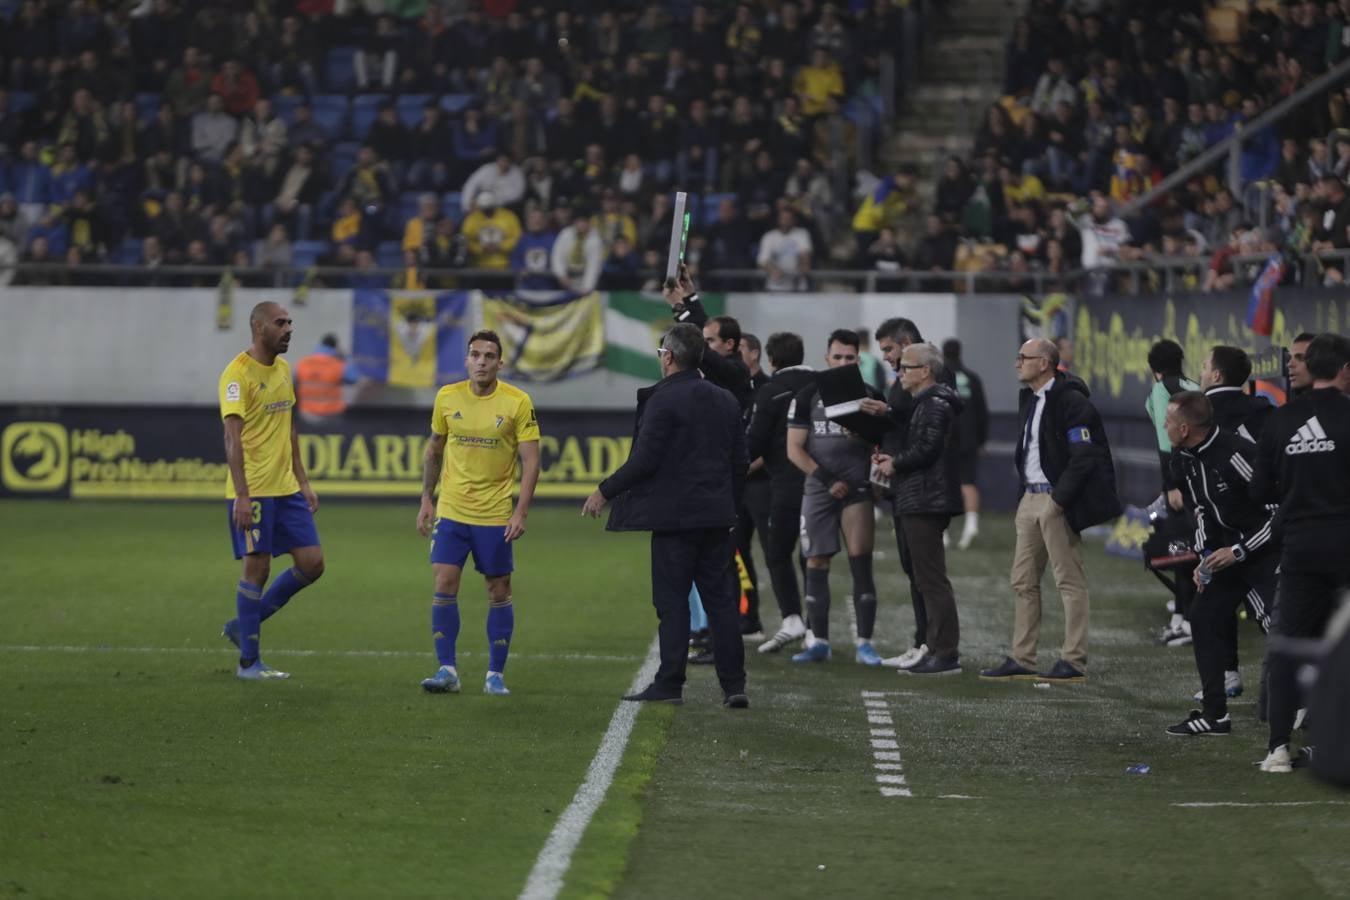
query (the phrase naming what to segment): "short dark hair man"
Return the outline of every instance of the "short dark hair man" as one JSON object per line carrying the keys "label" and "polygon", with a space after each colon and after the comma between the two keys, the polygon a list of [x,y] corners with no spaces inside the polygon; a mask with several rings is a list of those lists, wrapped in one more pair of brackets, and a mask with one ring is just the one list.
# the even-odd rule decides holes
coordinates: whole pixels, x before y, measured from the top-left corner
{"label": "short dark hair man", "polygon": [[[1086,680],[1089,598],[1081,551],[1081,531],[1121,515],[1111,455],[1100,417],[1088,399],[1088,388],[1078,378],[1058,372],[1058,350],[1051,341],[1036,338],[1021,345],[1015,362],[1018,380],[1023,386],[1019,402],[1020,440],[1014,457],[1022,489],[1015,521],[1016,539],[1011,579],[1016,598],[1012,653],[1000,666],[980,672],[988,680],[1038,679],[1077,683]],[[1041,582],[1047,561],[1052,562],[1055,581],[1064,606],[1065,636],[1060,657],[1048,672],[1036,673],[1035,668],[1041,618]]]}
{"label": "short dark hair man", "polygon": [[1201,369],[1200,385],[1212,406],[1215,426],[1224,430],[1236,433],[1253,442],[1258,441],[1266,420],[1273,409],[1268,400],[1247,394],[1244,389],[1252,373],[1252,363],[1247,353],[1239,347],[1220,345],[1212,348]]}
{"label": "short dark hair man", "polygon": [[[1350,528],[1350,397],[1336,388],[1336,379],[1350,362],[1350,339],[1336,334],[1318,334],[1307,346],[1305,361],[1312,390],[1274,411],[1263,432],[1254,466],[1252,494],[1260,502],[1279,503],[1282,538],[1279,586],[1279,613],[1273,624],[1275,632],[1286,637],[1321,638],[1342,591],[1350,587],[1350,554],[1345,553],[1345,535]],[[1261,767],[1264,772],[1290,772],[1289,741],[1299,700],[1294,661],[1272,654],[1269,658],[1269,752]]]}
{"label": "short dark hair man", "polygon": [[679,324],[666,333],[658,350],[663,377],[656,385],[639,390],[634,442],[627,461],[586,499],[582,513],[596,518],[605,504],[614,500],[607,529],[621,531],[651,531],[652,594],[659,621],[660,665],[651,685],[624,700],[682,703],[690,625],[687,597],[696,584],[709,619],[717,673],[724,695],[724,706],[746,708],[744,648],[739,630],[733,529],[748,462],[741,412],[733,395],[700,376],[697,368],[706,350],[702,334],[694,324]]}
{"label": "short dark hair man", "polygon": [[1165,424],[1175,450],[1174,464],[1188,508],[1197,521],[1195,550],[1205,557],[1203,571],[1211,574],[1207,584],[1199,568],[1194,575],[1197,591],[1189,613],[1196,665],[1201,679],[1202,707],[1166,731],[1177,736],[1227,734],[1232,730],[1227,708],[1227,674],[1236,641],[1236,611],[1247,601],[1264,633],[1267,628],[1276,585],[1278,556],[1272,536],[1275,509],[1251,499],[1248,488],[1252,478],[1256,447],[1251,441],[1217,425],[1212,404],[1205,394],[1189,391],[1176,394],[1170,399]]}
{"label": "short dark hair man", "polygon": [[1289,346],[1288,375],[1291,397],[1297,397],[1311,390],[1311,377],[1306,369],[1305,356],[1308,345],[1316,335],[1306,332],[1302,332],[1295,337]]}
{"label": "short dark hair man", "polygon": [[804,364],[804,346],[800,336],[789,331],[771,334],[765,347],[774,375],[756,392],[747,438],[749,457],[762,460],[769,477],[770,497],[767,527],[760,527],[760,540],[782,622],[776,633],[758,647],[759,653],[773,653],[802,639],[807,632],[802,617],[801,589],[795,559],[800,529],[800,517],[805,475],[789,460],[786,447],[788,415],[793,398],[815,378],[814,370]]}
{"label": "short dark hair man", "polygon": [[[812,633],[804,650],[792,657],[793,662],[826,662],[832,656],[829,634],[830,585],[829,576],[831,561],[841,548],[846,550],[853,583],[853,603],[856,615],[857,641],[854,660],[863,665],[880,665],[881,659],[871,644],[876,613],[876,592],[872,568],[875,522],[872,510],[872,490],[869,475],[872,446],[829,418],[815,382],[806,385],[793,400],[788,413],[787,456],[806,476],[800,523],[802,551],[807,559],[805,600]],[[826,364],[832,369],[858,365],[857,332],[837,328],[827,339]]]}

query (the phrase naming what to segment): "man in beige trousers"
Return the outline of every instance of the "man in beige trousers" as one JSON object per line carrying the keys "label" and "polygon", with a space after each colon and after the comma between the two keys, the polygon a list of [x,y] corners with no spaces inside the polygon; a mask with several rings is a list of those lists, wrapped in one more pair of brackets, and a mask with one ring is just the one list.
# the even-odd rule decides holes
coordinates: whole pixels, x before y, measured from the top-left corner
{"label": "man in beige trousers", "polygon": [[[1114,518],[1121,514],[1110,450],[1099,414],[1090,402],[1088,387],[1076,377],[1058,371],[1059,354],[1054,342],[1038,339],[1023,344],[1014,363],[1022,389],[1019,404],[1020,438],[1015,458],[1022,492],[1015,519],[1016,539],[1011,582],[1016,599],[1012,653],[1001,665],[981,671],[981,679],[998,681],[1027,680],[1078,682],[1086,680],[1089,593],[1082,560],[1080,531]],[[1043,673],[1036,670],[1041,617],[1041,581],[1048,561],[1064,606],[1065,635],[1060,657]]]}

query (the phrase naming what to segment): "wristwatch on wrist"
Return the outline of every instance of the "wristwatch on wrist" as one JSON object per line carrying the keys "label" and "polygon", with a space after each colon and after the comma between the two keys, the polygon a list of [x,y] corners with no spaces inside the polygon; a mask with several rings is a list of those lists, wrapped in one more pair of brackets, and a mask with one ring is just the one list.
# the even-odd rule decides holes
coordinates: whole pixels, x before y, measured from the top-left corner
{"label": "wristwatch on wrist", "polygon": [[1241,562],[1245,561],[1247,556],[1247,552],[1240,543],[1234,545],[1230,548],[1236,561]]}

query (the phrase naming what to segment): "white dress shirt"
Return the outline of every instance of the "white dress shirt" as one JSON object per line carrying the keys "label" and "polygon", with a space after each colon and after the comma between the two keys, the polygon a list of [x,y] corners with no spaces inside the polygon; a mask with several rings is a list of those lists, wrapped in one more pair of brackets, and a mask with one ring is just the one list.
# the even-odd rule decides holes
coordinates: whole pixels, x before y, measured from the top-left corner
{"label": "white dress shirt", "polygon": [[1048,394],[1055,383],[1052,379],[1035,392],[1037,400],[1032,416],[1030,434],[1027,438],[1028,443],[1025,454],[1024,463],[1025,483],[1030,484],[1051,483],[1041,465],[1039,446],[1039,434],[1043,412],[1047,403]]}

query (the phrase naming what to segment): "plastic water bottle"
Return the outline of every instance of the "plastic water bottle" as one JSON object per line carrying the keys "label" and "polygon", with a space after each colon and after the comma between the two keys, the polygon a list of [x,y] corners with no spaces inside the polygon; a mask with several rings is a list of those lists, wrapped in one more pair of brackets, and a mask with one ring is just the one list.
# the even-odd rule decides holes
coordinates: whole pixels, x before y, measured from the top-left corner
{"label": "plastic water bottle", "polygon": [[1208,565],[1208,558],[1211,551],[1201,550],[1201,560],[1196,570],[1197,574],[1197,580],[1202,587],[1207,586],[1212,580],[1213,574]]}

